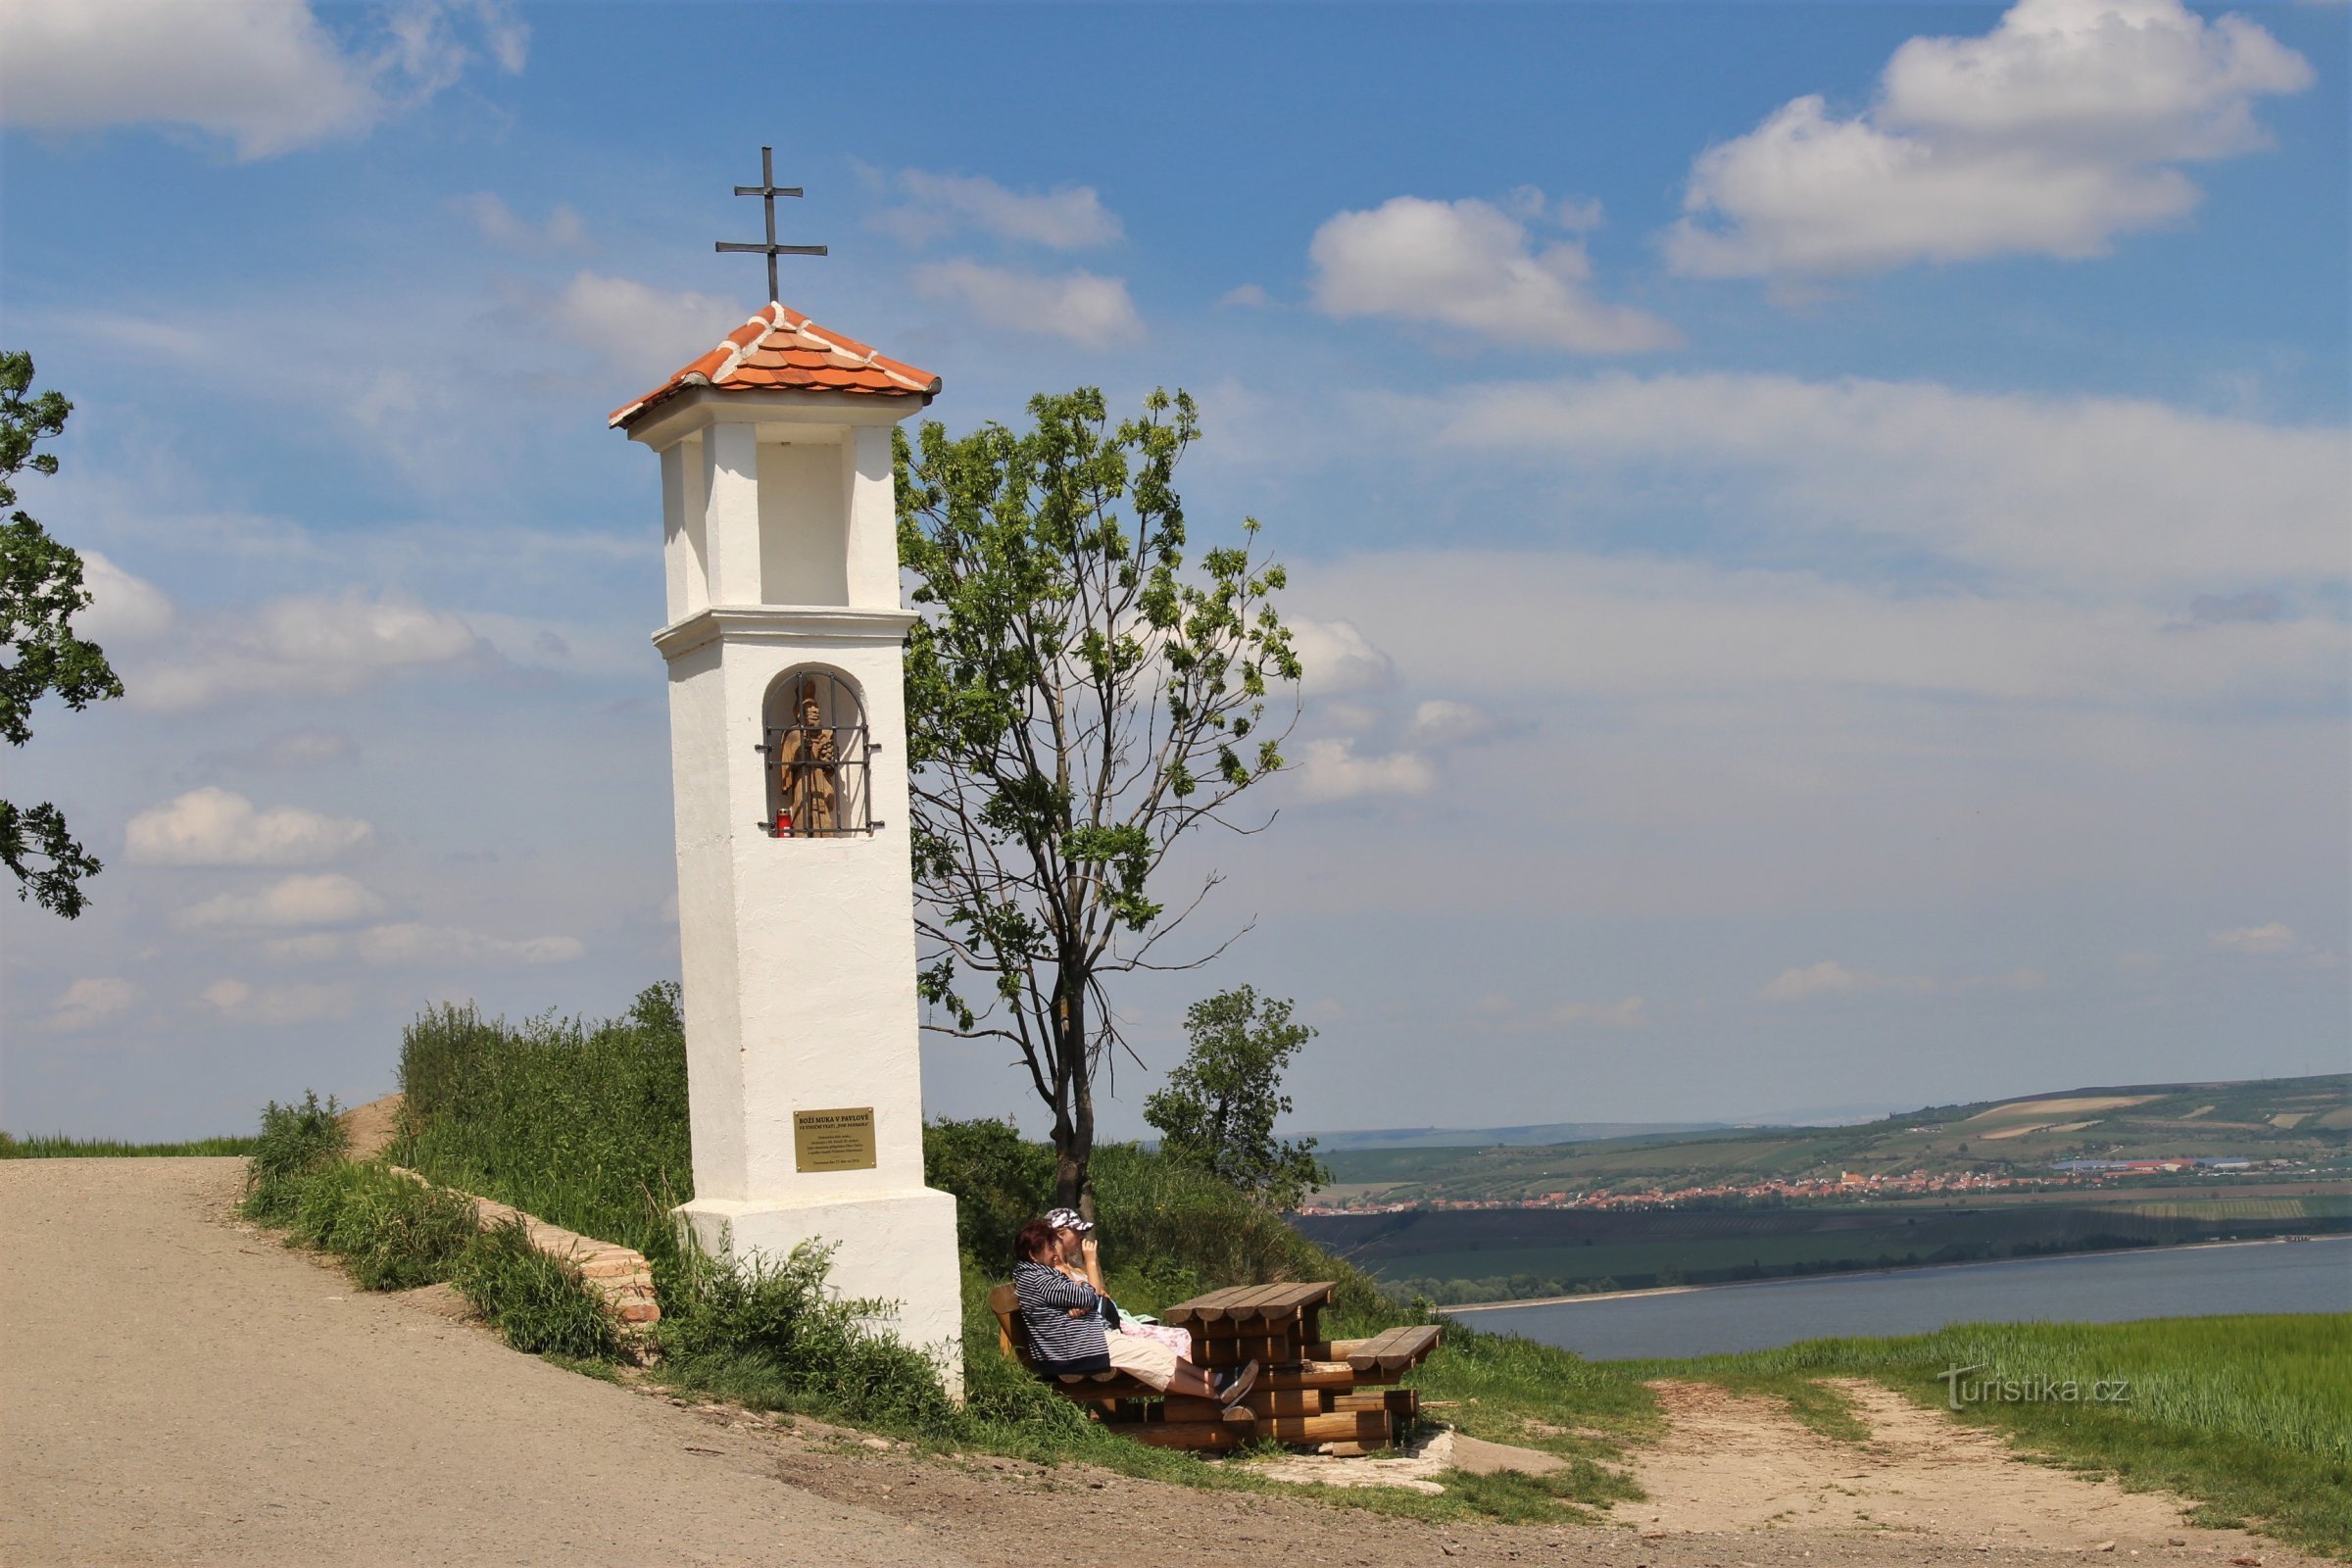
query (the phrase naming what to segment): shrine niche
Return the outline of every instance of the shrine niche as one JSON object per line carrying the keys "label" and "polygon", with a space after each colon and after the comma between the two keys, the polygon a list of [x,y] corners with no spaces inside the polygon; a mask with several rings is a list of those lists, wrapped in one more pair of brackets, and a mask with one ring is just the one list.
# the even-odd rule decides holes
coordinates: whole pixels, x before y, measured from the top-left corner
{"label": "shrine niche", "polygon": [[766,759],[767,809],[761,825],[772,838],[835,838],[866,835],[874,829],[868,781],[871,741],[858,688],[846,676],[822,667],[801,667],[786,672],[770,686],[766,699],[760,751]]}

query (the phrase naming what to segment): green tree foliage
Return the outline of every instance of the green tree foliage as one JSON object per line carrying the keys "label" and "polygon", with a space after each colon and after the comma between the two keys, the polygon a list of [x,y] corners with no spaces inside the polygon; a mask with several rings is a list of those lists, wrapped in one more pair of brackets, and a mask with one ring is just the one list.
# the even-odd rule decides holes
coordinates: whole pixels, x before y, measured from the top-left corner
{"label": "green tree foliage", "polygon": [[[27,468],[46,475],[57,472],[57,457],[32,450],[37,442],[60,435],[72,405],[55,389],[28,396],[35,368],[28,353],[0,352],[0,510],[9,513],[0,532],[0,735],[19,748],[29,740],[31,708],[52,692],[74,710],[122,694],[122,686],[97,645],[74,635],[71,619],[90,603],[77,553],[51,537],[34,518],[17,507],[16,475]],[[17,879],[19,894],[69,919],[77,915],[87,902],[80,883],[101,871],[101,862],[72,837],[62,811],[51,802],[24,808],[0,799],[0,860]]]}
{"label": "green tree foliage", "polygon": [[1317,1031],[1294,1020],[1292,1001],[1260,998],[1251,987],[1242,986],[1193,1004],[1185,1017],[1190,1046],[1186,1059],[1145,1102],[1145,1119],[1161,1134],[1164,1152],[1209,1169],[1224,1180],[1277,1207],[1290,1209],[1331,1177],[1313,1155],[1314,1139],[1287,1143],[1274,1138],[1275,1119],[1293,1108],[1280,1084],[1292,1058]]}
{"label": "green tree foliage", "polygon": [[1055,1161],[1050,1147],[1025,1141],[1011,1122],[991,1118],[956,1120],[944,1118],[924,1126],[923,1145],[926,1186],[956,1195],[959,1246],[999,1274],[1010,1269],[1013,1237],[1023,1223],[1052,1205]]}
{"label": "green tree foliage", "polygon": [[958,439],[933,421],[896,449],[900,549],[922,618],[908,636],[906,680],[922,994],[942,1031],[1011,1042],[1052,1120],[1056,1199],[1090,1212],[1095,1083],[1121,1045],[1104,979],[1141,968],[1178,968],[1159,950],[1218,880],[1213,873],[1178,907],[1155,881],[1177,840],[1220,815],[1243,790],[1283,765],[1280,730],[1265,721],[1270,687],[1299,675],[1290,634],[1270,602],[1286,581],[1282,567],[1251,557],[1257,521],[1246,519],[1242,546],[1206,550],[1188,569],[1186,521],[1172,472],[1200,429],[1190,397],[1153,392],[1142,416],[1111,425],[1100,390],[1033,398],[1026,432],[992,424]]}

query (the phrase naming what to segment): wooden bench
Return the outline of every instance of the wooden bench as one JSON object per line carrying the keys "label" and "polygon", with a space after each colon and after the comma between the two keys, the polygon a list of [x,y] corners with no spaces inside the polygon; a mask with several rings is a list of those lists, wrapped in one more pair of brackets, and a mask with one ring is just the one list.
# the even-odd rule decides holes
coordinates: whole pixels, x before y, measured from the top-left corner
{"label": "wooden bench", "polygon": [[[1052,1379],[1059,1392],[1078,1402],[1091,1405],[1114,1404],[1123,1399],[1161,1399],[1162,1394],[1125,1372],[1108,1370],[1101,1372],[1060,1374]],[[1026,1327],[1019,1315],[1017,1294],[1010,1283],[993,1288],[987,1303],[999,1322],[1001,1350],[1039,1377]]]}
{"label": "wooden bench", "polygon": [[[1256,1359],[1262,1368],[1253,1391],[1232,1409],[1199,1396],[1165,1396],[1124,1373],[1063,1374],[1053,1381],[1058,1393],[1094,1410],[1110,1429],[1155,1446],[1229,1449],[1262,1438],[1293,1445],[1348,1444],[1348,1451],[1388,1445],[1418,1416],[1418,1396],[1410,1388],[1390,1388],[1437,1348],[1442,1333],[1435,1325],[1405,1326],[1364,1340],[1322,1342],[1318,1315],[1334,1294],[1329,1282],[1231,1287],[1165,1308],[1162,1319],[1192,1335],[1194,1363],[1220,1371]],[[991,1291],[988,1301],[1000,1324],[1000,1348],[1025,1367],[1036,1370],[1013,1288],[1005,1284]]]}

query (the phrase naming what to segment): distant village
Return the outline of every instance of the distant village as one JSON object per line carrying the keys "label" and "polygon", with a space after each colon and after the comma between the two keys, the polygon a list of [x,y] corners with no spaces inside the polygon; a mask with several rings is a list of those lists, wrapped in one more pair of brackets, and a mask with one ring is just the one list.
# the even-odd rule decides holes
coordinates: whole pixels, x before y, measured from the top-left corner
{"label": "distant village", "polygon": [[2308,1162],[2284,1159],[2258,1160],[2235,1157],[2182,1157],[2125,1160],[2072,1159],[2054,1163],[2049,1174],[1931,1173],[1923,1169],[1891,1174],[1842,1172],[1837,1175],[1627,1191],[1553,1192],[1513,1199],[1434,1199],[1400,1201],[1318,1196],[1297,1211],[1306,1216],[1403,1212],[1417,1210],[1565,1209],[1584,1210],[1664,1208],[1747,1202],[1770,1203],[1991,1192],[2005,1190],[2041,1191],[2099,1186],[2119,1179],[2173,1175],[2269,1173],[2308,1169]]}

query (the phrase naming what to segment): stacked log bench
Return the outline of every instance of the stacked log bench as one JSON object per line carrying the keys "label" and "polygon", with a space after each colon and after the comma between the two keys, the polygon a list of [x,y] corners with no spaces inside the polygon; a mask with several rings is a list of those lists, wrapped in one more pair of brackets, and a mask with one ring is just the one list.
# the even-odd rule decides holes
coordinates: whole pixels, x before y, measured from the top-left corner
{"label": "stacked log bench", "polygon": [[[1441,1331],[1434,1325],[1406,1326],[1365,1340],[1331,1342],[1321,1338],[1319,1316],[1334,1291],[1328,1282],[1223,1289],[1169,1307],[1161,1317],[1192,1334],[1195,1362],[1221,1372],[1256,1359],[1262,1370],[1250,1395],[1229,1409],[1207,1398],[1160,1395],[1121,1372],[1058,1377],[1057,1392],[1090,1408],[1112,1430],[1152,1446],[1194,1449],[1231,1449],[1265,1438],[1298,1446],[1347,1444],[1368,1448],[1390,1446],[1419,1413],[1417,1392],[1394,1385],[1437,1348]],[[990,1294],[1004,1352],[1032,1365],[1011,1286],[1002,1286]]]}

